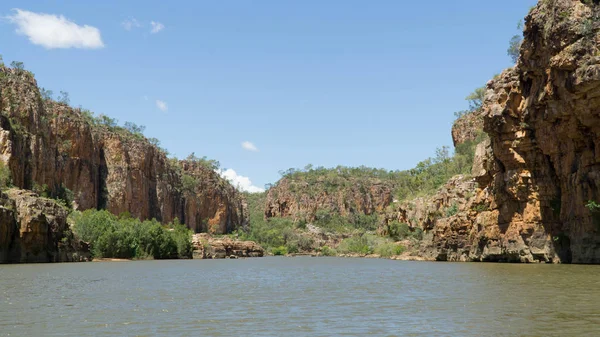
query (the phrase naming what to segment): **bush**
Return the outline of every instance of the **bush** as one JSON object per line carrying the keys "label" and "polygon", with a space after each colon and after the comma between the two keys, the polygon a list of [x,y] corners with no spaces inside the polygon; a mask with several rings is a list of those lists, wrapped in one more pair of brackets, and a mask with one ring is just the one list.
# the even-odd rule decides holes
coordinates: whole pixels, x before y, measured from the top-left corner
{"label": "bush", "polygon": [[454,203],[454,204],[446,209],[446,217],[450,217],[456,215],[458,212],[458,207],[456,203]]}
{"label": "bush", "polygon": [[176,223],[171,224],[171,230],[164,227],[156,220],[141,221],[126,214],[118,218],[106,210],[88,210],[83,213],[73,212],[70,219],[73,223],[73,230],[82,240],[91,243],[92,253],[95,257],[117,258],[152,258],[156,259],[179,258],[191,258],[192,252],[192,232],[183,225]]}
{"label": "bush", "polygon": [[373,248],[369,243],[368,237],[365,235],[360,236],[356,236],[349,238],[343,240],[340,244],[337,249],[338,252],[344,254],[348,254],[352,253],[357,254],[370,254],[373,252]]}
{"label": "bush", "polygon": [[11,183],[11,172],[9,167],[2,161],[0,161],[0,190],[6,189],[6,188],[10,187]]}
{"label": "bush", "polygon": [[320,251],[321,255],[324,256],[335,256],[337,255],[337,251],[336,250],[331,248],[327,246],[323,246]]}
{"label": "bush", "polygon": [[284,256],[288,254],[288,251],[286,247],[284,246],[278,246],[280,247],[275,247],[271,249],[271,253],[276,256]]}
{"label": "bush", "polygon": [[402,254],[403,251],[404,253],[404,247],[400,245],[393,243],[385,243],[379,245],[375,247],[374,252],[382,257],[389,257]]}

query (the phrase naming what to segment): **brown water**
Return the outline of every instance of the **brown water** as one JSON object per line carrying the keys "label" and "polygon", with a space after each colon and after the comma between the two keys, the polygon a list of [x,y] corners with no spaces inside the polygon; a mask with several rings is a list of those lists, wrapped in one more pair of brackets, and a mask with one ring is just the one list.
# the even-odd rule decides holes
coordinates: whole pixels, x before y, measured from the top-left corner
{"label": "brown water", "polygon": [[321,336],[600,336],[600,266],[552,265],[527,265],[407,262],[385,260],[329,258],[268,258],[240,260],[154,261],[64,264],[0,265],[0,336]]}

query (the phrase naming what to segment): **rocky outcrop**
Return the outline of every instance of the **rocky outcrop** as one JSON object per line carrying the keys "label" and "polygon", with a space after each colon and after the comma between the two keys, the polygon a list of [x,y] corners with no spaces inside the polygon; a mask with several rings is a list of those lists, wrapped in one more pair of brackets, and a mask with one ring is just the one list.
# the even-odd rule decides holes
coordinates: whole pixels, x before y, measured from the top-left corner
{"label": "rocky outcrop", "polygon": [[57,198],[70,189],[73,193],[73,208],[81,210],[93,208],[106,209],[117,215],[126,212],[142,220],[154,218],[166,224],[177,218],[195,232],[227,233],[245,224],[247,216],[244,211],[242,196],[209,165],[205,161],[196,159],[181,162],[167,158],[166,153],[140,134],[116,126],[115,121],[105,116],[93,117],[89,111],[72,108],[66,105],[42,98],[32,74],[27,71],[0,67],[0,159],[10,167],[13,184],[19,188],[40,191]]}
{"label": "rocky outcrop", "polygon": [[600,223],[594,202],[600,201],[600,135],[600,60],[598,53],[600,7],[594,1],[555,0],[540,2],[526,17],[523,45],[517,67],[504,72],[500,78],[490,83],[484,110],[485,131],[490,135],[496,167],[492,174],[493,180],[489,185],[498,213],[498,226],[502,229],[520,228],[523,235],[535,235],[531,228],[542,228],[548,237],[560,261],[578,263],[600,263]]}
{"label": "rocky outcrop", "polygon": [[481,189],[473,177],[457,176],[452,179],[434,195],[426,198],[420,198],[394,206],[394,209],[386,214],[386,222],[397,221],[409,224],[413,228],[420,228],[424,230],[423,240],[412,251],[412,255],[421,257],[427,260],[468,262],[466,261],[519,262],[559,262],[556,256],[552,240],[542,224],[536,223],[521,223],[505,226],[498,223],[499,212],[489,189]]}
{"label": "rocky outcrop", "polygon": [[472,141],[476,141],[482,133],[483,129],[483,120],[482,111],[483,110],[479,109],[465,114],[460,117],[454,122],[451,133],[453,141],[455,147],[466,142]]}
{"label": "rocky outcrop", "polygon": [[212,259],[235,258],[256,257],[260,257],[264,256],[264,249],[259,245],[252,241],[245,241],[235,240],[227,237],[215,238],[207,234],[197,234],[193,236],[192,242],[194,249],[193,254],[194,258],[201,259]]}
{"label": "rocky outcrop", "polygon": [[84,261],[90,258],[89,249],[85,243],[78,241],[74,238],[67,222],[68,211],[52,199],[42,198],[36,194],[29,191],[15,189],[11,189],[0,194],[0,263],[39,262],[61,262]]}
{"label": "rocky outcrop", "polygon": [[[481,110],[485,129],[491,140],[478,145],[473,168],[474,180],[453,180],[434,197],[414,206],[417,212],[400,206],[394,217],[427,230],[418,253],[430,259],[460,261],[491,261],[585,263],[600,263],[600,156],[598,150],[600,143],[600,60],[598,54],[600,6],[591,1],[544,0],[531,10],[525,21],[524,39],[518,64],[488,83],[486,99]],[[456,214],[443,214],[443,210],[453,206],[452,202],[457,204]],[[463,140],[453,134],[455,142]]]}
{"label": "rocky outcrop", "polygon": [[309,181],[302,179],[283,178],[272,188],[268,190],[265,213],[265,218],[278,217],[287,217],[309,221],[313,221],[318,210],[324,210],[344,216],[348,216],[357,213],[368,215],[383,211],[393,200],[393,184],[379,179],[361,179],[357,180],[339,175],[334,182],[326,180],[324,176],[317,175],[316,181]]}

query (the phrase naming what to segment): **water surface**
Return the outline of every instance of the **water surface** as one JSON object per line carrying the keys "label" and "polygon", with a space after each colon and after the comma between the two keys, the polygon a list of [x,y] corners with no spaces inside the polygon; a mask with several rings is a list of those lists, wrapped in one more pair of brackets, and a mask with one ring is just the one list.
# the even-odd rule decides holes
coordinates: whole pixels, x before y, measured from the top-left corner
{"label": "water surface", "polygon": [[600,336],[600,266],[552,265],[529,265],[409,262],[371,259],[316,258],[288,258],[269,257],[243,260],[153,261],[59,264],[0,265],[0,336],[324,336],[574,336],[579,335]]}

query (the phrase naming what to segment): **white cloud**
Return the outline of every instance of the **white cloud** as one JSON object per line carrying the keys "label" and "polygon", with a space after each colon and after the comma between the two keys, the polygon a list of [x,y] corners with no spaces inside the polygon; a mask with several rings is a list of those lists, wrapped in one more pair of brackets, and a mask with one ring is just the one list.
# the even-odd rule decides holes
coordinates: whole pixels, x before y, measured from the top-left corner
{"label": "white cloud", "polygon": [[156,100],[156,104],[157,108],[164,112],[167,112],[168,110],[168,106],[166,102],[160,100]]}
{"label": "white cloud", "polygon": [[246,150],[254,152],[258,152],[259,151],[257,147],[252,143],[248,141],[245,141],[241,143],[242,148]]}
{"label": "white cloud", "polygon": [[151,32],[151,33],[155,34],[163,30],[165,27],[162,23],[153,21],[151,21],[151,27],[152,25]]}
{"label": "white cloud", "polygon": [[253,185],[250,179],[247,177],[239,175],[232,169],[228,169],[224,171],[218,171],[219,175],[224,178],[231,182],[235,187],[242,191],[253,193],[257,193],[264,192],[264,188],[261,188]]}
{"label": "white cloud", "polygon": [[9,21],[17,26],[16,33],[27,36],[31,43],[42,46],[48,49],[61,48],[75,48],[92,49],[103,48],[104,46],[99,29],[86,25],[80,26],[61,15],[59,16],[51,14],[39,13],[32,12],[14,8],[15,14],[7,17]]}
{"label": "white cloud", "polygon": [[131,18],[123,21],[122,24],[123,28],[129,31],[130,30],[134,29],[132,28],[137,28],[141,27],[141,25],[135,18]]}

